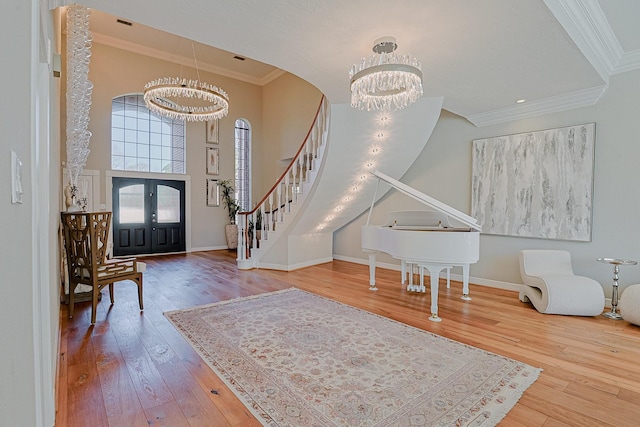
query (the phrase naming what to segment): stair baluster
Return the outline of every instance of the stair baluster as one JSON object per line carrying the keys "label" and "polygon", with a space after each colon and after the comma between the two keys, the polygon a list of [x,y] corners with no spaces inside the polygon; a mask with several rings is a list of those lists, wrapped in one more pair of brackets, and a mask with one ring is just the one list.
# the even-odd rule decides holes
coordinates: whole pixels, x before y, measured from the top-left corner
{"label": "stair baluster", "polygon": [[[303,183],[309,183],[310,189],[312,182],[310,182],[311,172],[316,169],[320,160],[320,150],[327,140],[328,110],[328,101],[323,97],[318,108],[314,121],[300,147],[285,171],[273,186],[251,211],[237,213],[241,240],[238,246],[238,262],[239,268],[252,268],[256,266],[256,260],[252,258],[252,254],[265,249],[269,233],[286,228],[286,225],[277,226],[278,223],[285,223],[290,217],[283,214],[292,212],[292,204],[298,203],[303,192]],[[261,235],[258,239],[256,218],[258,210],[262,214]],[[254,224],[254,232],[249,234],[250,224]]]}

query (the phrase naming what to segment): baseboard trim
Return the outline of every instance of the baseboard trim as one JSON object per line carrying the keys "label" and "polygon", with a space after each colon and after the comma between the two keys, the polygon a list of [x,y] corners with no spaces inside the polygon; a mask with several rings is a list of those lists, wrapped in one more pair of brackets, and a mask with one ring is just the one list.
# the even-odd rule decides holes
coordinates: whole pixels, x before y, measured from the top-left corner
{"label": "baseboard trim", "polygon": [[199,252],[204,251],[223,250],[229,250],[227,246],[225,245],[223,246],[215,246],[191,248],[189,252]]}
{"label": "baseboard trim", "polygon": [[[469,281],[471,283],[477,285],[495,288],[519,292],[521,284],[499,281],[470,276]],[[338,255],[334,254],[333,259],[355,263],[357,264],[368,265],[368,260],[357,258]],[[401,266],[397,264],[383,263],[378,262],[375,267],[397,271],[401,271]],[[450,279],[456,281],[462,282],[462,275],[458,274],[451,274]]]}
{"label": "baseboard trim", "polygon": [[291,265],[273,264],[265,263],[261,263],[256,267],[262,269],[267,269],[283,271],[292,271],[312,266],[329,262],[333,261],[333,257],[328,257],[326,258],[321,258]]}

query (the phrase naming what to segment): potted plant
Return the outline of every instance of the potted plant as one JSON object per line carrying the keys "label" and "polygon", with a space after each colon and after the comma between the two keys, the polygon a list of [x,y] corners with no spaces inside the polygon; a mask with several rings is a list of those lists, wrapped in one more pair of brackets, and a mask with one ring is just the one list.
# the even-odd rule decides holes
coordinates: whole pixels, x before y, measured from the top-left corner
{"label": "potted plant", "polygon": [[237,249],[238,241],[238,230],[236,222],[236,217],[241,208],[236,199],[235,198],[235,190],[231,185],[230,180],[223,180],[219,182],[221,189],[221,195],[224,205],[227,210],[230,223],[225,226],[225,233],[228,247],[231,251]]}
{"label": "potted plant", "polygon": [[263,210],[259,209],[256,212],[256,234],[257,246],[259,249],[259,243],[261,239],[262,223],[262,211]]}
{"label": "potted plant", "polygon": [[[261,247],[260,246],[261,235],[262,227],[262,212],[259,208],[255,213],[255,228],[257,248]],[[253,244],[254,222],[252,219],[249,219],[248,232],[249,236],[250,248]]]}

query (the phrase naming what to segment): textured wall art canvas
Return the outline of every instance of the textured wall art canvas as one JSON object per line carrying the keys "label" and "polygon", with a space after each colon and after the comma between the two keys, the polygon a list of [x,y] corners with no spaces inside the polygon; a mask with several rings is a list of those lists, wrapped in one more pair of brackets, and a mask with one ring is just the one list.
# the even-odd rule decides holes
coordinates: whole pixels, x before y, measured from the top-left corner
{"label": "textured wall art canvas", "polygon": [[502,235],[581,241],[591,241],[593,173],[595,133],[595,122],[573,126],[483,139],[473,140],[472,215],[477,219],[484,233]]}

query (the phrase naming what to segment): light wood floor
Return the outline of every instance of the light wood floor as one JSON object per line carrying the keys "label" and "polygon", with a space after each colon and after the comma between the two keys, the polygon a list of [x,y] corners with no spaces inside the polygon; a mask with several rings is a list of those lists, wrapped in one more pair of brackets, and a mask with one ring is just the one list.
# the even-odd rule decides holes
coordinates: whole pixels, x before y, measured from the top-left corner
{"label": "light wood floor", "polygon": [[264,270],[237,271],[233,252],[213,251],[190,254],[146,258],[144,313],[138,310],[135,285],[131,282],[116,283],[116,304],[110,307],[106,293],[99,307],[96,326],[89,327],[90,306],[84,303],[77,306],[75,319],[68,319],[66,306],[62,307],[57,427],[207,426],[214,427],[260,425],[198,356],[163,316],[162,312],[291,287],[296,287],[412,325],[473,346],[516,359],[545,370],[502,422],[500,426],[640,426],[640,327],[600,317],[584,318],[539,314],[530,306],[519,301],[515,292],[471,285],[472,302],[460,300],[461,284],[453,282],[450,291],[442,284],[440,292],[440,324],[428,321],[429,296],[408,293],[400,288],[398,272],[378,269],[378,292],[368,291],[368,270],[366,266],[337,261],[288,273]]}

